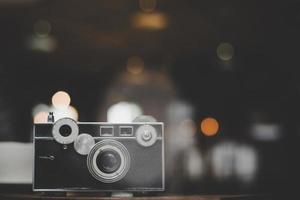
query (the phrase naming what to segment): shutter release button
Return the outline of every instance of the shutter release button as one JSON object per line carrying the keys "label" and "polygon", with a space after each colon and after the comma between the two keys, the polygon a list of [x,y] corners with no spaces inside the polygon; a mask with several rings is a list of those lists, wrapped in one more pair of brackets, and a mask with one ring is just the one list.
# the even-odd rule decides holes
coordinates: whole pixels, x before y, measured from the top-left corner
{"label": "shutter release button", "polygon": [[152,135],[150,131],[148,130],[144,130],[143,137],[142,135],[143,140],[148,141],[152,138]]}

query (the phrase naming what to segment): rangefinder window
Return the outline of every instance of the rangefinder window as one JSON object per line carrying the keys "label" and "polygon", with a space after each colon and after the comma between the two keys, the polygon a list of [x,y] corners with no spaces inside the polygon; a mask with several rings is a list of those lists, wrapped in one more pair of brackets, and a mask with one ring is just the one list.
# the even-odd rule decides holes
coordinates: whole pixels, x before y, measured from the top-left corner
{"label": "rangefinder window", "polygon": [[119,130],[120,130],[119,134],[121,135],[119,136],[133,136],[133,128],[130,126],[121,126]]}
{"label": "rangefinder window", "polygon": [[104,126],[100,127],[100,136],[113,136],[114,135],[113,132],[113,127],[111,126]]}

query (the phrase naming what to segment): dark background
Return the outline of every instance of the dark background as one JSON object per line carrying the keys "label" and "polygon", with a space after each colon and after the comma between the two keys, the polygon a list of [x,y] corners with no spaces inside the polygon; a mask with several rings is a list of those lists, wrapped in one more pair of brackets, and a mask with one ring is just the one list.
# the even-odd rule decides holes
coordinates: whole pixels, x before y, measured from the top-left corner
{"label": "dark background", "polygon": [[[51,104],[51,97],[57,90],[66,90],[72,98],[72,104],[78,109],[80,121],[97,121],[99,114],[98,106],[107,103],[105,95],[121,74],[126,72],[126,60],[132,56],[139,56],[145,62],[145,70],[166,74],[172,82],[178,98],[190,103],[194,110],[193,120],[198,124],[205,116],[214,116],[221,124],[222,133],[212,137],[204,137],[199,129],[195,138],[199,150],[206,152],[214,144],[226,140],[233,140],[237,143],[249,145],[256,150],[260,160],[255,180],[245,184],[233,178],[219,182],[210,176],[194,181],[182,179],[178,180],[180,190],[170,188],[169,193],[280,193],[296,191],[298,187],[299,163],[299,153],[300,69],[299,55],[300,43],[300,1],[205,1],[193,0],[189,1],[157,0],[154,12],[163,13],[168,19],[167,26],[159,30],[150,30],[133,27],[131,19],[137,12],[143,12],[139,6],[139,1],[112,0],[108,1],[56,0],[14,0],[10,1],[0,0],[0,141],[11,141],[31,142],[32,108],[40,102]],[[52,25],[48,37],[54,38],[56,46],[53,50],[32,49],[28,45],[30,38],[35,37],[34,24],[40,20],[46,20]],[[274,141],[257,141],[249,133],[254,120],[268,124],[279,125],[281,137]],[[220,60],[215,52],[221,42],[230,43],[234,48],[234,56],[228,61]]]}

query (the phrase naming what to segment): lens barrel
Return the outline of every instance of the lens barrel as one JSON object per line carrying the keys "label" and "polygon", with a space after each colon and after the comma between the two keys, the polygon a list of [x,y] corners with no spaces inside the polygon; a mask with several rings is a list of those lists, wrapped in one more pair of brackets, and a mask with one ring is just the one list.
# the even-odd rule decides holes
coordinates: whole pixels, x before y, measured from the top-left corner
{"label": "lens barrel", "polygon": [[105,139],[95,144],[88,154],[87,161],[87,166],[89,171],[94,178],[102,182],[106,183],[110,183],[118,181],[122,179],[127,173],[130,167],[130,155],[126,147],[121,143],[115,140]]}

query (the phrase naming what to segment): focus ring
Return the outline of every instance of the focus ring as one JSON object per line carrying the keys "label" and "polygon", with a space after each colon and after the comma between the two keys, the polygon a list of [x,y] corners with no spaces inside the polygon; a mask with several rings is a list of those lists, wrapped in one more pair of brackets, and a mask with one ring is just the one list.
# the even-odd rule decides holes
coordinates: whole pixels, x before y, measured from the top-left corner
{"label": "focus ring", "polygon": [[[108,139],[107,140],[103,140],[95,144],[88,155],[87,160],[87,166],[89,171],[94,178],[104,183],[112,183],[118,181],[124,177],[127,173],[130,167],[130,155],[128,151],[124,145],[117,141]],[[97,167],[97,162],[96,160],[98,155],[102,152],[106,151],[107,150],[112,150],[118,153],[121,159],[121,162],[119,167],[115,172],[111,173],[106,173],[100,170],[98,166]]]}

